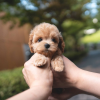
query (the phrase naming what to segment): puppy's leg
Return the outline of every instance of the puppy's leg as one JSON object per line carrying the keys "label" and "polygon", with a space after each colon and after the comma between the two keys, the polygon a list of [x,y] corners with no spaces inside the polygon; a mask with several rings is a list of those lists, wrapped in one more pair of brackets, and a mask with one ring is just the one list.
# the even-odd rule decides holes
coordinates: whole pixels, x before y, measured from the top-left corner
{"label": "puppy's leg", "polygon": [[62,56],[58,56],[54,57],[51,61],[51,65],[54,70],[59,72],[63,71],[64,67],[63,59]]}
{"label": "puppy's leg", "polygon": [[37,53],[37,57],[38,58],[34,59],[33,64],[36,66],[40,66],[38,67],[45,65],[47,62],[47,58],[43,55]]}

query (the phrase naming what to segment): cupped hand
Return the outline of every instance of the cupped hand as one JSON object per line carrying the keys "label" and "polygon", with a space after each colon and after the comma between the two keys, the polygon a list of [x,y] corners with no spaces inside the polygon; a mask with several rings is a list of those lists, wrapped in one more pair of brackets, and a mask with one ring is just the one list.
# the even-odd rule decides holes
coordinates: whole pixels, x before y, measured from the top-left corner
{"label": "cupped hand", "polygon": [[68,88],[63,89],[62,93],[57,93],[56,91],[56,87],[54,90],[50,96],[49,96],[48,100],[66,100],[78,94],[84,93],[84,92],[76,88],[72,87]]}
{"label": "cupped hand", "polygon": [[64,56],[63,57],[64,65],[65,67],[63,72],[56,72],[53,70],[52,69],[54,81],[53,82],[53,88],[65,88],[72,87],[76,87],[79,77],[79,75],[80,69],[72,62],[70,60]]}
{"label": "cupped hand", "polygon": [[22,71],[27,84],[29,84],[27,85],[31,88],[35,86],[36,87],[45,87],[43,88],[48,87],[52,88],[53,78],[52,72],[50,68],[50,60],[51,59],[47,58],[48,61],[46,65],[41,68],[36,66],[35,67],[33,63],[34,59],[36,59],[38,57],[37,54],[35,54],[30,58],[31,59],[27,61],[24,65],[24,67]]}
{"label": "cupped hand", "polygon": [[[54,78],[53,83],[53,90],[54,90],[51,95],[52,96],[49,96],[48,100],[63,100],[68,99],[74,96],[75,95],[82,93],[84,92],[80,90],[77,88],[77,85],[79,78],[80,69],[72,62],[67,58],[64,56],[63,57],[64,65],[65,67],[63,72],[57,72],[53,70],[52,69],[53,75],[53,80]],[[58,87],[58,91],[57,89]]]}

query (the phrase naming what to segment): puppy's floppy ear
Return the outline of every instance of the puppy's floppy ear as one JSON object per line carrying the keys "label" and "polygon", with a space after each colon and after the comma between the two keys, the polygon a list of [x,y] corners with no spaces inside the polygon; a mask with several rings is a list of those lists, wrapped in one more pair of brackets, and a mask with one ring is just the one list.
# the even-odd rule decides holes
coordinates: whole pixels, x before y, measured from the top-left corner
{"label": "puppy's floppy ear", "polygon": [[59,37],[59,42],[58,46],[62,53],[64,52],[65,42],[64,44],[63,37],[62,38],[61,33]]}
{"label": "puppy's floppy ear", "polygon": [[32,32],[29,36],[29,45],[31,53],[34,53],[32,45],[33,36]]}

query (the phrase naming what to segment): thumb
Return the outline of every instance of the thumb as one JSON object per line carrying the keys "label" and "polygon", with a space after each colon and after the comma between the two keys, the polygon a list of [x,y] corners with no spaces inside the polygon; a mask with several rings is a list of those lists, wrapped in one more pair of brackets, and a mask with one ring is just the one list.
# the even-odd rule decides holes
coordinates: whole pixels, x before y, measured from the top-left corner
{"label": "thumb", "polygon": [[[40,67],[37,68],[41,68],[44,69],[45,68],[50,69],[50,63],[51,59],[49,57],[45,57],[47,61],[48,62],[44,65]],[[39,54],[37,53],[36,53],[27,61],[32,64],[34,61],[34,60],[39,58]],[[35,67],[37,67],[36,65]]]}

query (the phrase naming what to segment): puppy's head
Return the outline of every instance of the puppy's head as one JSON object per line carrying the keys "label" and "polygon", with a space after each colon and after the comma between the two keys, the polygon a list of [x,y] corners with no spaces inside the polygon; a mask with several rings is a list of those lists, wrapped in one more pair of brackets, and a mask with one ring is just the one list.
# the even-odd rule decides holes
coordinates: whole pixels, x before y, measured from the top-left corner
{"label": "puppy's head", "polygon": [[30,51],[33,53],[37,53],[42,54],[49,57],[52,56],[57,50],[59,53],[63,53],[64,49],[64,42],[62,37],[56,26],[53,25],[48,23],[44,23],[40,24],[36,26],[35,27],[31,32],[29,38],[29,43]]}

